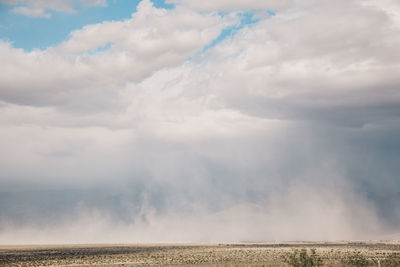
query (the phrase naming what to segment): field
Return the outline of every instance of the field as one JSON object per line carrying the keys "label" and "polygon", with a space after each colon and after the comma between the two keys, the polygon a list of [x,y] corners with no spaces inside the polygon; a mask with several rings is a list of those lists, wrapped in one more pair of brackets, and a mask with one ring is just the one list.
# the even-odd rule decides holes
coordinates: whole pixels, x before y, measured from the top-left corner
{"label": "field", "polygon": [[133,266],[187,266],[216,267],[240,267],[285,266],[283,256],[298,249],[316,249],[317,254],[321,257],[325,266],[348,266],[343,260],[358,252],[364,258],[369,260],[372,266],[377,266],[378,259],[382,260],[400,251],[400,242],[358,242],[318,243],[299,242],[299,243],[218,244],[192,244],[184,245],[180,244],[158,245],[92,245],[50,246],[0,246],[0,266]]}

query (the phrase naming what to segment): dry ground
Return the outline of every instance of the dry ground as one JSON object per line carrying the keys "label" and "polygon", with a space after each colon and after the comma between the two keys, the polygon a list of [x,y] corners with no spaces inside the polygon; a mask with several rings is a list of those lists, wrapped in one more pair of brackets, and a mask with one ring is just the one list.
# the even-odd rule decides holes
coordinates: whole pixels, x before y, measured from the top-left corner
{"label": "dry ground", "polygon": [[345,266],[341,261],[354,251],[359,251],[367,257],[373,259],[384,258],[394,252],[400,252],[400,243],[396,242],[385,243],[381,242],[351,242],[329,243],[312,243],[303,242],[299,243],[268,243],[246,244],[199,244],[177,245],[86,245],[66,246],[0,246],[0,266],[133,266],[180,266],[184,265],[188,266],[199,265],[203,267],[239,267],[286,266],[282,261],[282,256],[295,249],[308,248],[315,248],[324,261],[325,266]]}

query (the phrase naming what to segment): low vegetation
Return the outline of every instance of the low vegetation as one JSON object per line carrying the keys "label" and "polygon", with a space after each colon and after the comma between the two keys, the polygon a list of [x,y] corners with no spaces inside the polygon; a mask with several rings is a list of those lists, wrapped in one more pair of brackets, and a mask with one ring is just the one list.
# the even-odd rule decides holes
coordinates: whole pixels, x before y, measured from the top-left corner
{"label": "low vegetation", "polygon": [[355,251],[346,257],[343,261],[343,262],[345,265],[346,266],[352,266],[359,267],[372,266],[374,263],[374,261],[370,259],[369,259],[363,254],[359,251]]}
{"label": "low vegetation", "polygon": [[397,252],[389,254],[386,258],[385,258],[381,260],[380,261],[382,267],[399,267],[400,265],[400,253]]}
{"label": "low vegetation", "polygon": [[316,253],[316,249],[310,249],[310,253],[308,253],[306,249],[297,250],[299,249],[297,249],[292,252],[284,255],[283,256],[283,261],[289,265],[295,267],[310,267],[321,266],[323,262],[321,258]]}
{"label": "low vegetation", "polygon": [[400,267],[400,243],[396,242],[392,243],[349,243],[345,242],[339,243],[309,243],[302,243],[223,244],[194,245],[108,245],[76,246],[10,247],[0,246],[0,266],[84,266],[110,266],[119,267],[124,266],[137,267],[152,266],[185,267],[261,267],[284,266],[300,267],[329,266],[333,267],[362,266]]}

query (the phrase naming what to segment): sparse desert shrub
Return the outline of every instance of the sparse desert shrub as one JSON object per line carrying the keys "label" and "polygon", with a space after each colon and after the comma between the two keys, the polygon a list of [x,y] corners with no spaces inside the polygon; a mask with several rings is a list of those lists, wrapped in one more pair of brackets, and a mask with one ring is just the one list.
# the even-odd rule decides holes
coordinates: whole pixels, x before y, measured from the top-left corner
{"label": "sparse desert shrub", "polygon": [[314,249],[310,249],[310,253],[308,253],[306,249],[301,249],[300,251],[298,250],[294,250],[294,251],[283,256],[283,261],[289,265],[295,267],[308,267],[321,266],[322,264],[322,259],[316,254],[316,250]]}
{"label": "sparse desert shrub", "polygon": [[391,254],[385,258],[386,259],[381,260],[381,266],[384,267],[396,267],[400,266],[400,253],[393,253]]}
{"label": "sparse desert shrub", "polygon": [[343,263],[347,265],[345,266],[354,266],[358,267],[371,266],[374,262],[370,260],[364,255],[359,251],[357,251],[347,256],[347,258],[343,260]]}

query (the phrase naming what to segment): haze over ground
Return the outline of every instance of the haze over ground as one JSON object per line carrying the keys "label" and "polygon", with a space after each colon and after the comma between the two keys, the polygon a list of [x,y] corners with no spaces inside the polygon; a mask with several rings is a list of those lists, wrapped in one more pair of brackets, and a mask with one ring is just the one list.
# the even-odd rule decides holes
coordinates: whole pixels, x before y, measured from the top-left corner
{"label": "haze over ground", "polygon": [[222,242],[256,241],[379,239],[399,239],[400,228],[400,2],[395,0],[253,0],[210,1],[180,0],[152,1],[100,0],[62,0],[58,1],[0,0],[0,244],[59,243]]}

